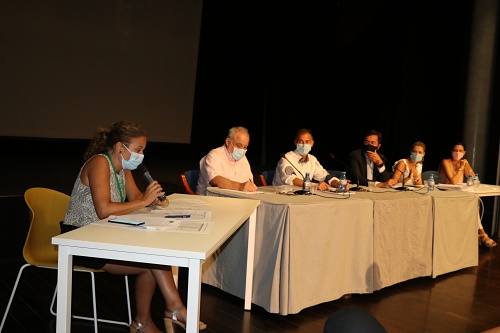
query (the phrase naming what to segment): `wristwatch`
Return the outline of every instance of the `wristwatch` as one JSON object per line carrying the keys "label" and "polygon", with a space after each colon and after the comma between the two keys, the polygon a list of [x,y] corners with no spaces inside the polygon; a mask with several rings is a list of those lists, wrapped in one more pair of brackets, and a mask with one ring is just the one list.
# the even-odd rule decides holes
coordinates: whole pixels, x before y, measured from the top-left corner
{"label": "wristwatch", "polygon": [[377,165],[378,168],[380,168],[384,166],[384,165],[383,161],[381,164]]}

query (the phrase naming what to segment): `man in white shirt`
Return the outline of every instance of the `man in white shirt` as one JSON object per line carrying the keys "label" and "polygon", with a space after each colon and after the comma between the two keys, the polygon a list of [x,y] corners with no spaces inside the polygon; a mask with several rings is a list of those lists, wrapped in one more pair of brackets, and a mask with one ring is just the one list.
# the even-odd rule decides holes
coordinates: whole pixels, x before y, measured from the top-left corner
{"label": "man in white shirt", "polygon": [[245,155],[250,141],[250,137],[247,129],[241,126],[231,128],[222,146],[211,150],[209,153],[200,160],[200,175],[198,181],[196,193],[200,195],[205,195],[206,188],[211,186],[219,188],[251,192],[257,191],[257,187],[253,181],[253,176],[250,165]]}
{"label": "man in white shirt", "polygon": [[273,186],[288,185],[303,186],[303,180],[307,171],[310,175],[310,179],[318,182],[318,190],[328,191],[330,186],[337,188],[340,184],[340,180],[327,172],[319,162],[316,157],[309,153],[314,144],[313,136],[310,130],[306,129],[298,129],[294,142],[296,149],[285,154],[280,160],[277,165],[274,178],[272,182]]}

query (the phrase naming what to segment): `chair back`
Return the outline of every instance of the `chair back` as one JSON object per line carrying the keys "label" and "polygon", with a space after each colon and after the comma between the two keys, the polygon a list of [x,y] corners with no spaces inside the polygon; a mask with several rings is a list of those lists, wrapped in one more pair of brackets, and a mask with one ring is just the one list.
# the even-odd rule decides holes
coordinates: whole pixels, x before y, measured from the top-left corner
{"label": "chair back", "polygon": [[327,170],[327,171],[329,174],[334,176],[335,177],[340,179],[341,175],[343,171],[335,170]]}
{"label": "chair back", "polygon": [[192,169],[194,170],[189,170],[185,171],[180,175],[181,177],[182,183],[185,189],[188,194],[196,195],[196,191],[200,170],[198,169]]}
{"label": "chair back", "polygon": [[437,170],[428,170],[430,171],[426,171],[422,172],[422,182],[423,184],[424,180],[428,180],[430,176],[430,174],[434,174],[434,179],[436,184],[438,181],[439,175]]}
{"label": "chair back", "polygon": [[23,250],[23,256],[27,263],[37,266],[57,267],[58,257],[57,246],[52,244],[52,237],[56,236],[60,234],[60,226],[59,222],[63,220],[69,204],[70,197],[63,193],[51,189],[43,188],[30,188],[25,192],[24,197],[27,204],[30,210],[31,223]]}
{"label": "chair back", "polygon": [[259,177],[263,186],[268,186],[272,185],[272,182],[275,174],[275,170],[265,170],[264,172],[263,170],[259,176]]}

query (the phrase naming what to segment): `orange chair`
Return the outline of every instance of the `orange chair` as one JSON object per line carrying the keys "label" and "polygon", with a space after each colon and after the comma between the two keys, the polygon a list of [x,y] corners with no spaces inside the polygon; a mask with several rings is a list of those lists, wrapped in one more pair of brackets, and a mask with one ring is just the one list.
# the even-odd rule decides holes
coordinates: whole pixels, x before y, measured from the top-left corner
{"label": "orange chair", "polygon": [[273,177],[274,179],[275,170],[268,170],[264,171],[261,171],[263,172],[259,175],[260,179],[261,182],[263,186],[268,186],[272,185]]}
{"label": "orange chair", "polygon": [[199,168],[198,170],[188,170],[183,173],[181,173],[180,178],[181,176],[182,183],[187,193],[192,195],[196,195],[196,189],[200,172]]}

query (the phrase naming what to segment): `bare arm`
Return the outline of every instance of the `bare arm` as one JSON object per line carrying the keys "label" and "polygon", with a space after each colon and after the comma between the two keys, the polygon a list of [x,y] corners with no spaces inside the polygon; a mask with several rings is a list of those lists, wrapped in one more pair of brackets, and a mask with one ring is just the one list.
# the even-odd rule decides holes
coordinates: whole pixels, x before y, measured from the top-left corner
{"label": "bare arm", "polygon": [[242,183],[230,180],[222,176],[217,176],[210,180],[210,185],[213,186],[218,187],[222,189],[228,189],[249,192],[253,192],[257,190],[257,186],[253,183],[253,181],[249,179],[248,181]]}

